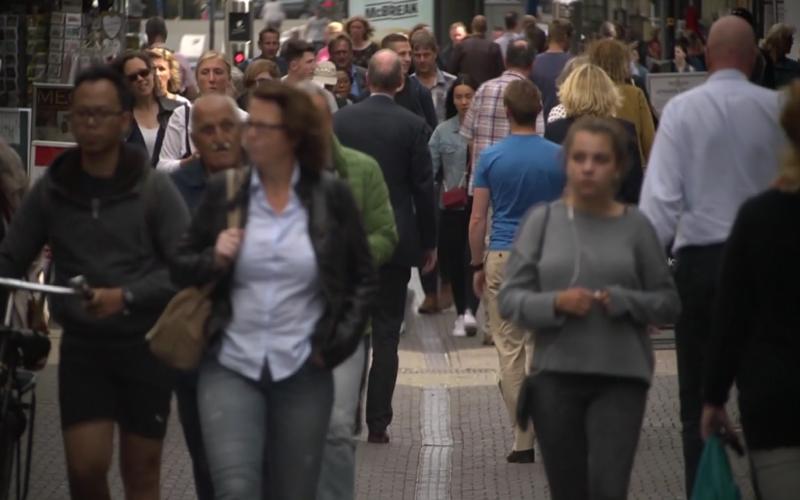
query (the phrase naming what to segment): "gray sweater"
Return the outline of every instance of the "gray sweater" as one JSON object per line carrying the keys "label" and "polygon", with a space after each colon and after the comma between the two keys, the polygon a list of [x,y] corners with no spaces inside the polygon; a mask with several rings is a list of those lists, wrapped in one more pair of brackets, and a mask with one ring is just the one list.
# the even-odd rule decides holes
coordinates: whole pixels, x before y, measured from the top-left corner
{"label": "gray sweater", "polygon": [[[534,371],[600,375],[634,378],[650,383],[654,365],[651,342],[646,331],[647,324],[661,324],[673,322],[679,314],[680,303],[663,250],[649,221],[635,207],[628,207],[624,215],[617,217],[599,217],[576,212],[573,221],[569,219],[566,206],[562,200],[551,204],[548,218],[544,204],[530,211],[520,227],[506,270],[506,279],[499,295],[500,314],[520,327],[535,331],[536,347],[532,367]],[[584,287],[594,291],[609,290],[611,299],[609,311],[597,302],[585,317],[565,316],[556,313],[554,306],[557,293],[572,287]],[[542,256],[538,255],[540,242]]]}

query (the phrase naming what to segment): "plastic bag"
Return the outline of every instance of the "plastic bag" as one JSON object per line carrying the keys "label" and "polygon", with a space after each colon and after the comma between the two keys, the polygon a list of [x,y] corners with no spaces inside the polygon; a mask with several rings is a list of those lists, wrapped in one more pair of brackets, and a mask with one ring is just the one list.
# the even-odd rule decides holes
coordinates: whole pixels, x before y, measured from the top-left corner
{"label": "plastic bag", "polygon": [[706,442],[697,472],[691,500],[741,500],[741,493],[734,480],[732,470],[723,444],[718,436],[712,436]]}

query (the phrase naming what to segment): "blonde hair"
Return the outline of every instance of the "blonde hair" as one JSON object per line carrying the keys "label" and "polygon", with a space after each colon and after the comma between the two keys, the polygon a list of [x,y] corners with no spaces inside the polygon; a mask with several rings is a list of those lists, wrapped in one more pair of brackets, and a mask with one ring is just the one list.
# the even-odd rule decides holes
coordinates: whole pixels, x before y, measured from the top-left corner
{"label": "blonde hair", "polygon": [[155,65],[155,59],[162,59],[167,63],[169,70],[169,79],[167,83],[167,89],[162,89],[162,93],[177,94],[181,91],[181,80],[179,63],[172,53],[172,52],[165,48],[159,47],[151,48],[146,51],[151,57]]}
{"label": "blonde hair", "polygon": [[232,68],[230,63],[223,54],[214,50],[210,50],[203,53],[198,60],[196,66],[196,76],[199,75],[200,70],[203,64],[208,61],[216,59],[223,61],[227,69],[228,78],[232,78]]}
{"label": "blonde hair", "polygon": [[621,84],[630,83],[631,78],[630,71],[630,50],[626,45],[619,41],[612,39],[604,39],[592,43],[588,49],[587,54],[591,63],[596,65],[604,70],[614,83]]}
{"label": "blonde hair", "polygon": [[774,60],[778,60],[787,52],[792,49],[789,44],[795,32],[795,27],[782,23],[777,23],[772,26],[768,32],[763,42],[763,48],[769,52]]}
{"label": "blonde hair", "polygon": [[587,63],[575,68],[559,88],[558,96],[566,111],[568,117],[588,115],[602,117],[614,117],[622,102],[622,96],[615,84],[602,68],[596,65]]}
{"label": "blonde hair", "polygon": [[783,128],[789,140],[789,148],[781,163],[777,184],[782,189],[788,191],[796,192],[800,191],[800,82],[795,81],[787,88],[788,100],[781,114],[780,121]]}

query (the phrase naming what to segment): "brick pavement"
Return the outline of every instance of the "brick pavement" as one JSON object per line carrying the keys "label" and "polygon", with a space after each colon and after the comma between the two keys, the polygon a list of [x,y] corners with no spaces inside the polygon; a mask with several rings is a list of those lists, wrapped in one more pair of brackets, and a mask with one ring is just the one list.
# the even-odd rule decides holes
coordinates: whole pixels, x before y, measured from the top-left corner
{"label": "brick pavement", "polygon": [[[410,500],[427,497],[418,493],[419,485],[432,476],[419,468],[424,455],[422,433],[428,422],[423,421],[423,392],[425,388],[445,388],[449,399],[448,431],[453,440],[446,451],[450,470],[445,496],[457,500],[502,499],[548,499],[549,494],[542,464],[507,464],[504,459],[511,441],[511,430],[496,384],[496,357],[494,349],[481,346],[479,338],[454,338],[449,335],[453,312],[431,317],[410,316],[407,334],[401,339],[401,371],[395,396],[395,420],[390,429],[392,441],[389,445],[366,444],[364,434],[360,438],[357,454],[358,469],[356,485],[359,500]],[[683,491],[676,374],[674,350],[657,351],[657,367],[633,473],[630,499],[664,500],[681,498]],[[57,367],[53,363],[40,374],[38,409],[30,500],[62,500],[68,497],[58,416],[56,377]],[[193,499],[190,463],[182,441],[179,423],[173,410],[166,440],[163,467],[163,498],[169,500]],[[753,497],[747,478],[746,462],[734,458],[734,468],[746,500]],[[115,498],[122,498],[120,478],[115,466],[111,481]]]}

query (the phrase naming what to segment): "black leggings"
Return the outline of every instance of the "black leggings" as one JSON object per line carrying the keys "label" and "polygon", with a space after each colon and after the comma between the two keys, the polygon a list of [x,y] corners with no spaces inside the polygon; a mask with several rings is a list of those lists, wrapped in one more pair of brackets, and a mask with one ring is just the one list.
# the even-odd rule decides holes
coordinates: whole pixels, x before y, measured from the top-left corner
{"label": "black leggings", "polygon": [[469,267],[468,227],[470,212],[470,206],[463,210],[440,210],[440,225],[438,253],[439,267],[443,282],[451,283],[457,314],[462,315],[468,307],[474,314],[478,305],[478,300],[474,294],[472,284],[472,273]]}

